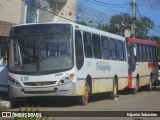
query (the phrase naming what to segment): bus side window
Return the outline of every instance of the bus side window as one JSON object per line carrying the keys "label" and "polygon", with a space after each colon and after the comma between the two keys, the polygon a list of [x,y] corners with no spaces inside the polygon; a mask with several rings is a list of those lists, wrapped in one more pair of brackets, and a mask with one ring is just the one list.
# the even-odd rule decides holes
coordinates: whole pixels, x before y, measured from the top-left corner
{"label": "bus side window", "polygon": [[143,48],[143,61],[146,62],[147,61],[146,58],[146,46],[144,44],[142,50]]}
{"label": "bus side window", "polygon": [[152,46],[148,47],[150,48],[150,61],[153,62],[153,51]]}
{"label": "bus side window", "polygon": [[82,40],[82,36],[81,31],[77,30],[75,32],[75,44],[76,58],[76,63],[78,71],[80,68],[81,70],[82,65],[83,67],[84,59],[83,46]]}
{"label": "bus side window", "polygon": [[138,47],[139,47],[138,51],[139,49],[139,61],[142,62],[143,60],[143,52],[142,45],[139,44]]}
{"label": "bus side window", "polygon": [[88,58],[92,58],[93,57],[92,48],[91,35],[90,33],[84,32],[83,33],[83,37],[84,45],[85,57]]}
{"label": "bus side window", "polygon": [[124,61],[126,61],[126,45],[124,41],[123,43],[123,49]]}
{"label": "bus side window", "polygon": [[157,47],[155,47],[155,51],[156,57],[156,62],[158,62],[158,54]]}
{"label": "bus side window", "polygon": [[117,55],[118,59],[118,60],[123,61],[124,59],[123,49],[123,45],[121,41],[118,40],[117,43],[117,53],[118,57]]}
{"label": "bus side window", "polygon": [[101,49],[101,45],[100,36],[95,34],[92,34],[92,37],[93,49],[94,58],[101,59],[102,58]]}
{"label": "bus side window", "polygon": [[106,37],[101,37],[102,43],[102,53],[103,59],[110,59],[109,47],[108,38]]}
{"label": "bus side window", "polygon": [[116,50],[116,40],[111,38],[109,40],[109,45],[111,57],[112,60],[116,60],[117,59]]}
{"label": "bus side window", "polygon": [[150,61],[149,48],[148,44],[146,47],[146,51],[147,55],[146,53],[147,57],[146,55],[147,58],[147,61]]}
{"label": "bus side window", "polygon": [[153,57],[155,63],[156,61],[156,49],[157,48],[153,47]]}

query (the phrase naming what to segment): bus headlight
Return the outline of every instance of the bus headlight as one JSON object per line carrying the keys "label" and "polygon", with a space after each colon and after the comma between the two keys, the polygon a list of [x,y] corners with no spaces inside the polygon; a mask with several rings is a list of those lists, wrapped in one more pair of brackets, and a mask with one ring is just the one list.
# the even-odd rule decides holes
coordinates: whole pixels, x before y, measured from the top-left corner
{"label": "bus headlight", "polygon": [[69,77],[65,77],[61,79],[58,83],[58,85],[66,84],[71,82],[71,79]]}
{"label": "bus headlight", "polygon": [[22,87],[20,83],[16,80],[12,78],[9,76],[8,79],[10,84],[18,87]]}

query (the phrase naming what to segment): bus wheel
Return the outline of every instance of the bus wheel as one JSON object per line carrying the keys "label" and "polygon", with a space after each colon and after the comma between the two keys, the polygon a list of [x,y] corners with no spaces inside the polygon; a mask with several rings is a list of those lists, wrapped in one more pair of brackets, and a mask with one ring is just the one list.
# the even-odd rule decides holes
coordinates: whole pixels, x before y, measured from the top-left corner
{"label": "bus wheel", "polygon": [[81,106],[82,105],[86,105],[88,103],[89,99],[90,87],[86,81],[84,90],[84,94],[85,95],[81,96],[80,101]]}
{"label": "bus wheel", "polygon": [[113,85],[113,89],[111,93],[110,91],[109,98],[111,99],[115,99],[117,96],[118,87],[117,80],[114,80]]}
{"label": "bus wheel", "polygon": [[132,94],[137,94],[137,93],[139,89],[139,82],[137,78],[136,83],[136,84],[135,88],[132,88],[131,91]]}
{"label": "bus wheel", "polygon": [[152,78],[149,82],[149,85],[146,86],[146,90],[151,92],[152,90],[152,80],[151,82]]}

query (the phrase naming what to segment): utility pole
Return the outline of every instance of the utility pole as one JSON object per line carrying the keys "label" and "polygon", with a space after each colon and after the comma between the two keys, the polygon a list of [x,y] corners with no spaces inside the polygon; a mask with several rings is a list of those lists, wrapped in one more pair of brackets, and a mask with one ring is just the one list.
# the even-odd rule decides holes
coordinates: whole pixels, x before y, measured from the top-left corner
{"label": "utility pole", "polygon": [[132,8],[132,12],[131,23],[132,21],[131,28],[131,34],[134,39],[136,35],[135,33],[136,25],[135,26],[136,18],[136,0],[132,0],[132,4],[131,2]]}

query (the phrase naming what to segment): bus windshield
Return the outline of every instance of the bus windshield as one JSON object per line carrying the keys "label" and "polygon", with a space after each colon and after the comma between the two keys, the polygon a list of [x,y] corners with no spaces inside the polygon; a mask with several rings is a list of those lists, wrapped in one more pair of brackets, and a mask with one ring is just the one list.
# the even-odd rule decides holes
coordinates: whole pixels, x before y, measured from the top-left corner
{"label": "bus windshield", "polygon": [[12,35],[10,42],[9,59],[9,70],[14,72],[33,73],[45,72],[62,71],[67,69],[71,69],[73,65],[73,61],[72,38],[72,34],[68,34],[61,32],[61,34],[55,33],[53,32],[49,34],[45,34],[42,30],[43,34],[38,33],[29,35],[28,33],[17,36],[18,35]]}

